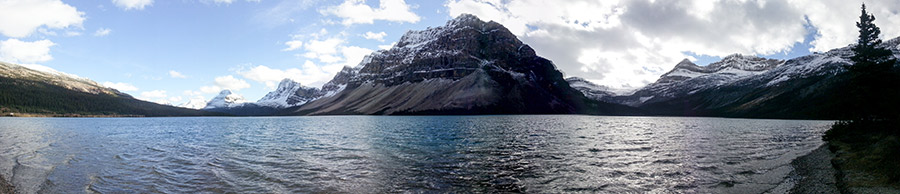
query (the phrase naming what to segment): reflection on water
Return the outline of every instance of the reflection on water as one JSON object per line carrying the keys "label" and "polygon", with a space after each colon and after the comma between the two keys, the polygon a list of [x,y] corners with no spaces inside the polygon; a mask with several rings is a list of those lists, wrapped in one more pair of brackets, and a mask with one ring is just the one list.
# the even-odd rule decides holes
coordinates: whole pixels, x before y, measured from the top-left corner
{"label": "reflection on water", "polygon": [[567,192],[730,192],[755,193],[784,191],[793,185],[785,179],[791,171],[790,161],[822,144],[820,136],[831,123],[826,121],[750,120],[742,119],[650,117],[606,117],[563,115],[535,116],[448,116],[414,117],[350,116],[320,117],[223,118],[0,118],[0,175],[9,179],[22,193],[69,193],[73,191],[91,193],[186,193],[203,192],[272,193],[323,192],[364,193],[449,191],[454,192],[489,192],[516,191],[544,193]]}

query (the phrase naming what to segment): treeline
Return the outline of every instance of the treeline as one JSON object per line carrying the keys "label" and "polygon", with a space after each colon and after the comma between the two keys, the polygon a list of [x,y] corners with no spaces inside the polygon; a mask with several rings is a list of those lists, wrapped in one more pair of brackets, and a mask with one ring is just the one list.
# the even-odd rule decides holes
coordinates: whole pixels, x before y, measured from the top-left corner
{"label": "treeline", "polygon": [[129,97],[110,94],[93,94],[72,90],[52,84],[36,81],[0,77],[0,112],[5,113],[63,114],[102,115],[130,115],[153,116],[197,116],[220,115],[220,114],[162,105],[139,100]]}

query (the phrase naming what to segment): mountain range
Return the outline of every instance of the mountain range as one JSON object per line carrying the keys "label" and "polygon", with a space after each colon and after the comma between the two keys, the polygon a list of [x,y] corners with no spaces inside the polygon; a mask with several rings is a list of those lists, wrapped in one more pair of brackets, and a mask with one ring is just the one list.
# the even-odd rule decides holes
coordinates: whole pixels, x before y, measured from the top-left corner
{"label": "mountain range", "polygon": [[[849,101],[840,95],[850,87],[845,68],[853,64],[849,59],[853,54],[849,46],[787,60],[772,59],[736,54],[725,57],[720,61],[701,66],[684,59],[655,82],[636,90],[624,93],[577,77],[565,78],[552,62],[535,54],[534,50],[501,25],[492,21],[485,22],[472,15],[463,14],[441,26],[406,32],[392,48],[376,51],[368,55],[355,67],[345,67],[320,88],[307,87],[289,79],[282,80],[274,90],[254,103],[226,89],[209,101],[194,99],[180,106],[201,111],[155,104],[137,100],[126,94],[98,85],[92,81],[58,72],[38,71],[7,63],[0,65],[1,92],[0,112],[29,112],[107,114],[130,114],[150,116],[187,115],[207,115],[211,112],[233,115],[323,115],[346,114],[384,115],[449,114],[585,114],[620,115],[700,116],[809,119],[835,119],[843,117],[839,105]],[[900,37],[884,42],[882,46],[890,48],[900,57]],[[111,106],[78,106],[72,109],[71,104],[91,104],[88,99],[101,102],[116,101]],[[30,102],[23,102],[32,92],[46,97]],[[79,99],[68,98],[63,94],[76,93],[87,97]],[[49,102],[57,98],[67,103]],[[30,91],[24,93],[7,91]]]}
{"label": "mountain range", "polygon": [[[757,118],[816,119],[839,119],[846,116],[839,106],[851,100],[845,97],[850,90],[849,79],[846,68],[854,63],[849,60],[853,53],[850,46],[821,53],[816,53],[787,60],[768,59],[752,56],[732,55],[707,66],[698,66],[687,60],[681,62],[657,81],[627,95],[590,95],[609,91],[602,88],[580,87],[581,92],[596,100],[627,105],[639,108],[649,115],[682,116],[707,116]],[[900,37],[883,42],[881,46],[891,49],[896,57],[900,57]]]}

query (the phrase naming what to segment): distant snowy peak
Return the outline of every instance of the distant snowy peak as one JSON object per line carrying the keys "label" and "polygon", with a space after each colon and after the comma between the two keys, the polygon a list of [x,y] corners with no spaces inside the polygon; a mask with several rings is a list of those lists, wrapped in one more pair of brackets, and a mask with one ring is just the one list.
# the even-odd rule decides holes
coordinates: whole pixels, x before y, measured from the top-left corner
{"label": "distant snowy peak", "polygon": [[703,76],[715,74],[733,79],[741,78],[751,75],[755,75],[773,69],[785,61],[752,56],[746,56],[738,54],[734,54],[728,56],[717,62],[704,66],[699,66],[691,62],[686,58],[679,63],[669,72],[663,74],[657,83],[667,83],[678,82]]}
{"label": "distant snowy peak", "polygon": [[754,56],[746,56],[738,54],[733,54],[728,56],[727,56],[720,61],[711,64],[707,66],[707,69],[713,71],[721,71],[728,68],[732,68],[737,70],[750,71],[764,71],[772,69],[784,61],[782,60],[770,59]]}
{"label": "distant snowy peak", "polygon": [[596,100],[600,100],[606,97],[610,97],[616,95],[611,88],[606,86],[598,85],[579,77],[570,77],[565,79],[569,84],[573,88],[579,91],[588,98]]}
{"label": "distant snowy peak", "polygon": [[229,90],[223,90],[215,97],[209,101],[203,109],[224,108],[229,108],[241,106],[247,101],[242,96],[233,93]]}
{"label": "distant snowy peak", "polygon": [[190,99],[190,100],[182,104],[178,105],[178,107],[188,108],[191,109],[202,109],[207,106],[207,101],[203,99]]}
{"label": "distant snowy peak", "polygon": [[289,79],[284,79],[279,83],[278,88],[274,91],[270,92],[262,98],[256,102],[257,105],[276,108],[284,108],[302,105],[318,97],[316,94],[319,93],[319,89],[303,86],[299,83]]}

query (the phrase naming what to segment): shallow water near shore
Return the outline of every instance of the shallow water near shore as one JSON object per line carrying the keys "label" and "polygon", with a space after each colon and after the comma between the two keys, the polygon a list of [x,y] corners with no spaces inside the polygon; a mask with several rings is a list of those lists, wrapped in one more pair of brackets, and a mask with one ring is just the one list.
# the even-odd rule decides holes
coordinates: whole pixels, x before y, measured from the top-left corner
{"label": "shallow water near shore", "polygon": [[22,193],[141,193],[152,192],[175,193],[211,192],[263,193],[332,192],[347,193],[423,192],[435,191],[468,192],[519,191],[545,193],[582,191],[615,193],[626,192],[736,192],[745,193],[784,192],[792,187],[788,177],[792,169],[790,162],[823,144],[820,136],[831,125],[830,121],[765,120],[743,119],[658,117],[614,117],[567,115],[513,115],[509,116],[360,116],[200,118],[0,118],[0,173]]}

